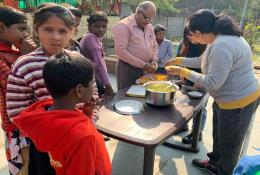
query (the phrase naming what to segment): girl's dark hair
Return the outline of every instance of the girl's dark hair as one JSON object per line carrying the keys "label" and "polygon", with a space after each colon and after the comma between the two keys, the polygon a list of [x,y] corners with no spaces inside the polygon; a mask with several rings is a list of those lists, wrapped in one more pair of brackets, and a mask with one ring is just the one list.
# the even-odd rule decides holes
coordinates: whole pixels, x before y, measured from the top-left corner
{"label": "girl's dark hair", "polygon": [[240,30],[239,25],[237,25],[231,17],[223,14],[221,14],[217,16],[211,11],[206,9],[203,9],[198,11],[189,18],[188,29],[193,32],[198,31],[200,31],[202,33],[211,33],[211,32],[217,35],[217,34],[226,35],[240,36],[242,35],[242,31]]}
{"label": "girl's dark hair", "polygon": [[177,56],[184,56],[184,57],[188,55],[189,50],[191,46],[192,45],[196,45],[199,50],[198,54],[201,55],[205,50],[207,45],[199,44],[192,44],[190,40],[188,38],[189,34],[190,36],[190,31],[187,26],[185,26],[183,34],[183,38],[182,43],[180,46],[181,47],[179,51],[179,55]]}
{"label": "girl's dark hair", "polygon": [[60,53],[53,56],[47,61],[43,68],[43,75],[44,81],[48,90],[53,98],[59,98],[66,95],[73,88],[80,84],[86,87],[88,87],[90,82],[92,81],[94,74],[94,65],[88,59],[84,57],[80,54],[76,52],[63,52],[65,53]]}
{"label": "girl's dark hair", "polygon": [[0,22],[2,22],[6,27],[10,27],[11,25],[19,23],[23,23],[27,21],[27,18],[24,13],[11,7],[7,6],[4,6],[0,7]]}
{"label": "girl's dark hair", "polygon": [[108,23],[108,18],[105,12],[101,11],[98,11],[93,14],[87,19],[88,25],[91,25],[95,23],[100,20],[102,20]]}
{"label": "girl's dark hair", "polygon": [[63,20],[65,24],[68,28],[72,28],[74,25],[74,17],[70,11],[70,10],[65,7],[58,5],[49,5],[51,6],[47,6],[37,9],[34,14],[33,21],[34,26],[36,29],[47,21],[49,18],[54,16],[59,18]]}

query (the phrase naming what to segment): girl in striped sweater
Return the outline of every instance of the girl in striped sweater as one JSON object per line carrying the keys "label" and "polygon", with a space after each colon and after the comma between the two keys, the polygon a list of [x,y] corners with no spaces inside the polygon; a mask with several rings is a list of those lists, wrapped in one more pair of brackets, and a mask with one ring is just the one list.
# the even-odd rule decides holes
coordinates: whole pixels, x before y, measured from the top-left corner
{"label": "girl in striped sweater", "polygon": [[[50,95],[45,85],[42,73],[43,67],[47,60],[54,54],[63,52],[68,43],[71,38],[71,32],[74,26],[74,18],[71,12],[67,8],[57,5],[52,5],[50,6],[42,7],[35,12],[33,19],[35,36],[39,39],[41,47],[30,53],[19,58],[14,64],[8,78],[7,93],[7,110],[9,118],[15,117],[28,106],[39,100],[50,98]],[[32,142],[30,145],[30,157],[29,174],[37,175],[42,174],[47,175],[55,174],[55,172],[50,165],[47,153],[39,153]]]}

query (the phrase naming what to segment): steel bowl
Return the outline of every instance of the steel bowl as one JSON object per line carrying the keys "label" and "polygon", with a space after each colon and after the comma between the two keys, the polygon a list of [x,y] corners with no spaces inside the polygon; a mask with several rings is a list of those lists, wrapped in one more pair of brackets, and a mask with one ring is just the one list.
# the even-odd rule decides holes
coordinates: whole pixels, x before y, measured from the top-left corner
{"label": "steel bowl", "polygon": [[[177,90],[179,89],[177,85],[169,81],[154,81],[146,83],[143,85],[145,89],[145,101],[148,105],[149,104],[156,106],[168,106],[173,104],[175,95]],[[168,89],[170,90],[166,92],[163,88],[155,91],[153,90],[151,90],[151,86],[155,84],[163,84],[163,87],[168,86],[172,88],[170,89]]]}

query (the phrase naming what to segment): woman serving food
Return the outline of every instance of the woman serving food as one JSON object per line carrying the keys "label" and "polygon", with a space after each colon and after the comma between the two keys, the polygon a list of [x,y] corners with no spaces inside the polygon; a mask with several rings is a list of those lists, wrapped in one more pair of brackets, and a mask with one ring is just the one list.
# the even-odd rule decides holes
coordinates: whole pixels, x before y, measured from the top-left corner
{"label": "woman serving food", "polygon": [[[204,160],[194,159],[193,164],[198,167],[212,172],[219,175],[231,175],[238,160],[242,145],[253,115],[256,110],[259,103],[260,89],[259,84],[254,74],[252,63],[252,52],[248,44],[243,37],[238,25],[236,25],[230,17],[223,15],[216,16],[214,13],[208,10],[201,10],[189,17],[188,26],[190,36],[189,38],[195,42],[209,45],[203,55],[199,57],[189,58],[180,58],[169,60],[166,69],[169,74],[183,77],[203,87],[205,87],[214,100],[213,107],[213,151],[207,154],[210,160]],[[198,73],[179,66],[197,68],[201,68],[202,73]]]}

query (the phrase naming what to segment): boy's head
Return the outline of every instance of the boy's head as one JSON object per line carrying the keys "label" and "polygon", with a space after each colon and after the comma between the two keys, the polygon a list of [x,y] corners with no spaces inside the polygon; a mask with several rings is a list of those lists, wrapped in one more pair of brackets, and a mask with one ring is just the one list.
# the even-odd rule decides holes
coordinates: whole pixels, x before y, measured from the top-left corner
{"label": "boy's head", "polygon": [[101,11],[97,11],[87,19],[88,24],[88,28],[89,32],[94,34],[98,37],[103,37],[105,34],[107,30],[108,20],[108,18],[105,12]]}
{"label": "boy's head", "polygon": [[6,6],[2,6],[1,8],[0,6],[0,40],[5,42],[13,44],[17,46],[19,46],[26,37],[28,37],[28,33],[27,18],[24,13],[15,9],[11,7]]}
{"label": "boy's head", "polygon": [[165,38],[166,32],[167,31],[166,27],[160,24],[159,24],[157,25],[156,25],[154,29],[155,35],[157,40],[163,40]]}
{"label": "boy's head", "polygon": [[43,71],[43,77],[47,88],[53,98],[53,99],[57,99],[66,97],[70,98],[72,102],[83,103],[87,103],[93,97],[94,89],[94,67],[92,63],[87,59],[80,54],[75,52],[64,52],[55,55],[50,58],[44,66]]}

